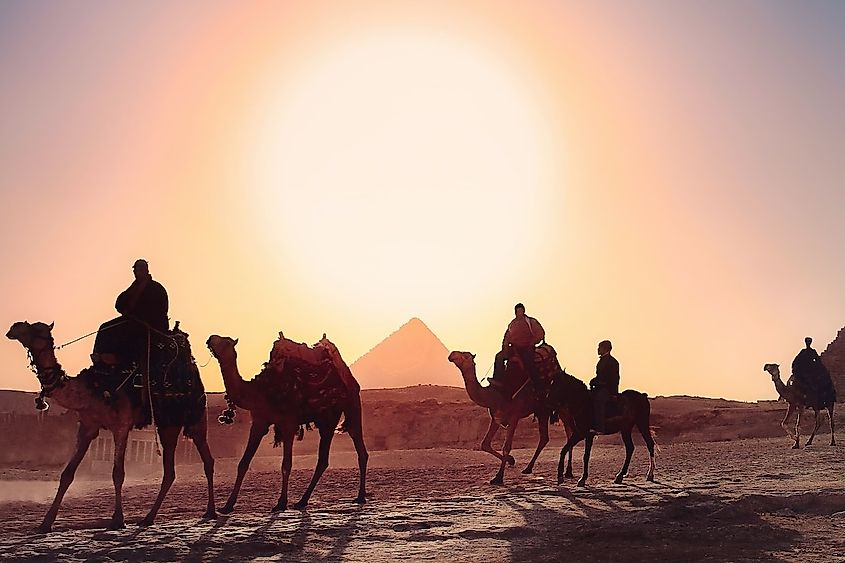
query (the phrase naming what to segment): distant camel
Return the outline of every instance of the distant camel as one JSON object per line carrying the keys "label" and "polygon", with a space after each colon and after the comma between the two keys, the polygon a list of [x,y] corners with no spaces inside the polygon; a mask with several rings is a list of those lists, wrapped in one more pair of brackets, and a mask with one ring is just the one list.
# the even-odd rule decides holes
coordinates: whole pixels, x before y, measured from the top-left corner
{"label": "distant camel", "polygon": [[[475,403],[490,410],[490,425],[480,447],[501,461],[500,469],[489,484],[502,485],[506,465],[514,466],[515,460],[510,454],[514,435],[519,420],[533,414],[537,418],[540,436],[536,450],[531,460],[521,473],[531,474],[538,457],[549,441],[549,429],[550,409],[543,401],[538,400],[519,359],[515,358],[509,362],[508,370],[518,369],[524,378],[516,377],[510,379],[521,382],[520,386],[505,393],[494,388],[481,386],[476,375],[475,355],[468,352],[453,351],[448,358],[461,372],[468,396]],[[508,429],[501,454],[492,448],[492,440],[502,425]],[[568,438],[572,427],[571,417],[565,409],[559,412]],[[566,470],[566,477],[572,477],[571,451]]]}
{"label": "distant camel", "polygon": [[[318,461],[310,483],[300,500],[293,506],[298,509],[305,508],[319,480],[329,464],[330,445],[342,415],[345,419],[342,428],[350,434],[358,455],[359,471],[359,489],[355,502],[364,504],[366,474],[368,455],[363,439],[360,388],[346,367],[333,344],[324,338],[318,345],[324,347],[336,370],[337,380],[328,373],[321,374],[312,384],[307,381],[311,376],[307,368],[289,359],[284,361],[271,357],[271,361],[259,375],[248,381],[242,379],[237,366],[236,339],[214,335],[208,338],[207,344],[212,354],[219,362],[228,399],[236,406],[250,411],[252,421],[247,446],[238,466],[236,480],[227,502],[219,511],[225,514],[233,511],[246,473],[262,439],[273,424],[275,431],[275,441],[283,445],[282,482],[280,497],[271,512],[285,511],[288,504],[288,483],[292,466],[293,444],[295,436],[301,436],[304,426],[314,422],[320,434]],[[274,364],[284,367],[282,372],[274,368]]]}
{"label": "distant camel", "polygon": [[[564,372],[561,376],[554,379],[548,398],[549,403],[563,409],[568,409],[574,420],[574,429],[573,434],[561,450],[558,472],[558,484],[563,482],[564,455],[581,440],[585,440],[583,475],[576,485],[585,486],[588,475],[588,466],[594,435],[591,430],[592,422],[592,398],[584,382]],[[613,481],[617,484],[621,484],[627,472],[634,449],[632,430],[635,425],[639,430],[649,451],[650,463],[646,481],[654,481],[654,441],[650,428],[650,405],[646,394],[632,390],[626,390],[610,400],[622,411],[618,413],[608,412],[603,434],[621,433],[626,450],[626,456],[623,466]],[[609,412],[613,403],[609,403]]]}
{"label": "distant camel", "polygon": [[[63,498],[74,478],[75,472],[101,428],[109,430],[114,438],[114,468],[112,473],[115,491],[115,506],[110,525],[112,529],[123,528],[122,489],[125,475],[124,462],[129,431],[134,427],[139,428],[148,424],[142,405],[133,405],[124,386],[107,401],[93,389],[95,381],[99,376],[92,367],[84,370],[76,377],[68,377],[56,359],[52,329],[54,324],[18,322],[12,325],[6,336],[21,343],[28,352],[41,386],[41,397],[51,397],[59,404],[78,413],[79,423],[76,450],[62,473],[56,497],[38,529],[45,533],[50,531],[58,513]],[[203,462],[208,488],[208,501],[204,518],[216,518],[213,485],[214,462],[207,443],[206,398],[198,370],[191,357],[186,334],[178,332],[179,341],[184,334],[184,343],[180,343],[178,349],[191,373],[190,392],[178,396],[153,394],[156,426],[163,448],[163,476],[158,497],[141,525],[152,524],[165,497],[175,478],[175,452],[180,431],[193,440]]]}
{"label": "distant camel", "polygon": [[[812,444],[815,435],[821,424],[820,411],[826,408],[829,418],[831,439],[830,445],[836,445],[834,433],[834,410],[835,396],[827,400],[822,400],[815,394],[803,391],[795,385],[785,385],[781,378],[778,364],[766,363],[763,369],[771,375],[776,389],[779,394],[788,404],[788,410],[781,424],[789,437],[795,441],[791,449],[800,449],[799,427],[802,411],[807,408],[812,408],[815,412],[815,426],[805,445],[808,446]],[[793,413],[797,412],[794,435],[787,426],[787,422]]]}

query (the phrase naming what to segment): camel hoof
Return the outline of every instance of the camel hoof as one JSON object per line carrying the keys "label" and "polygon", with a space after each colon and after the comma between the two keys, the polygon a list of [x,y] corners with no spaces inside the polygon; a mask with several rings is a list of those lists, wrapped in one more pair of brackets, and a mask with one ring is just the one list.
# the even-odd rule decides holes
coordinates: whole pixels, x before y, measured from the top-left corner
{"label": "camel hoof", "polygon": [[835,446],[837,445],[834,439],[830,442],[830,446]]}
{"label": "camel hoof", "polygon": [[572,471],[567,471],[564,476],[567,478],[574,478],[574,475]]}
{"label": "camel hoof", "polygon": [[[117,530],[125,528],[125,523],[122,517],[121,519],[113,520],[109,523],[108,530]],[[141,526],[147,520],[147,517],[142,521]],[[152,520],[150,520],[148,525],[152,524]]]}
{"label": "camel hoof", "polygon": [[533,473],[533,468],[531,467],[525,467],[527,468],[523,469],[521,473],[524,474],[528,475]]}
{"label": "camel hoof", "polygon": [[515,464],[515,460],[511,455],[507,455],[506,457],[505,455],[505,460],[509,466],[514,466]]}
{"label": "camel hoof", "polygon": [[496,476],[488,483],[491,485],[504,485],[503,477]]}
{"label": "camel hoof", "polygon": [[300,500],[293,505],[293,508],[299,510],[303,510],[307,508],[308,502],[307,500]]}
{"label": "camel hoof", "polygon": [[559,475],[558,474],[557,483],[559,485],[560,485],[564,483],[564,479],[563,476]]}
{"label": "camel hoof", "polygon": [[584,488],[586,484],[586,480],[585,479],[581,479],[577,482],[577,486],[580,487]]}
{"label": "camel hoof", "polygon": [[364,495],[359,495],[361,496],[356,497],[354,501],[354,503],[359,504],[366,504],[366,499]]}
{"label": "camel hoof", "polygon": [[800,449],[800,445],[796,443],[796,444],[793,445],[791,449]]}
{"label": "camel hoof", "polygon": [[35,528],[35,532],[41,534],[46,534],[51,532],[52,530],[52,524],[48,524],[42,523],[42,524]]}
{"label": "camel hoof", "polygon": [[271,513],[276,513],[285,511],[287,508],[287,503],[285,502],[279,502],[271,509]]}
{"label": "camel hoof", "polygon": [[614,483],[617,484],[622,484],[624,476],[619,475],[614,479]]}
{"label": "camel hoof", "polygon": [[232,513],[234,509],[234,505],[232,505],[227,504],[225,505],[219,509],[219,513],[224,514],[228,514]]}
{"label": "camel hoof", "polygon": [[203,520],[211,520],[216,519],[218,515],[217,515],[216,511],[212,510],[209,510],[204,513],[202,517]]}
{"label": "camel hoof", "polygon": [[646,481],[649,482],[654,482],[654,476],[653,474],[649,474],[648,476],[647,474]]}

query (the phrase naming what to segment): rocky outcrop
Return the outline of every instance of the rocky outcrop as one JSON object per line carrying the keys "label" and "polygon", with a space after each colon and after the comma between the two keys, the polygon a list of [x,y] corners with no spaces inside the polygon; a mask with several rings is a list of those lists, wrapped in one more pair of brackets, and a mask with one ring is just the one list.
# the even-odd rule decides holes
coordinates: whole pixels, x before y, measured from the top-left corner
{"label": "rocky outcrop", "polygon": [[839,330],[836,337],[821,354],[822,361],[829,371],[837,393],[837,398],[839,402],[845,402],[845,328]]}

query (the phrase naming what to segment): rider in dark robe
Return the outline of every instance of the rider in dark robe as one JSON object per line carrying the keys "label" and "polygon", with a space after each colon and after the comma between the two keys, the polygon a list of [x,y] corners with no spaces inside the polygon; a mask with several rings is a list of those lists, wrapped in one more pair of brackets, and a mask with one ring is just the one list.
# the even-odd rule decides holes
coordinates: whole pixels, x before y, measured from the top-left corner
{"label": "rider in dark robe", "polygon": [[117,297],[115,307],[121,316],[106,322],[100,327],[95,342],[92,357],[93,361],[113,365],[135,361],[140,362],[146,355],[147,341],[149,331],[167,332],[169,325],[167,316],[168,308],[168,297],[165,288],[150,276],[148,263],[140,258],[132,265],[135,279],[130,286]]}
{"label": "rider in dark robe", "polygon": [[604,340],[598,344],[597,352],[600,357],[596,367],[596,376],[590,381],[591,395],[593,402],[593,428],[598,432],[605,432],[606,406],[609,399],[618,394],[619,383],[620,379],[618,361],[611,355],[612,345],[609,340]]}

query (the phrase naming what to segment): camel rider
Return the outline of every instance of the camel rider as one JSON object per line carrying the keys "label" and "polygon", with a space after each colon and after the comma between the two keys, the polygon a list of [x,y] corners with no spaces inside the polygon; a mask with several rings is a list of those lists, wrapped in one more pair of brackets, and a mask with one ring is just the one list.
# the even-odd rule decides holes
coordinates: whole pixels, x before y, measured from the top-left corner
{"label": "camel rider", "polygon": [[495,355],[494,372],[490,383],[503,384],[502,375],[505,369],[505,361],[513,351],[518,354],[530,376],[536,391],[542,389],[539,373],[535,364],[534,357],[536,345],[545,340],[545,332],[538,320],[525,314],[525,306],[521,303],[517,303],[514,308],[515,316],[508,326],[504,334],[501,351]]}
{"label": "camel rider", "polygon": [[134,282],[116,298],[115,307],[122,316],[106,322],[100,327],[94,346],[93,361],[113,365],[120,363],[119,356],[126,361],[139,360],[147,344],[148,328],[165,333],[169,327],[167,314],[168,310],[168,296],[164,287],[152,278],[149,272],[149,266],[146,260],[139,259],[133,264]]}
{"label": "camel rider", "polygon": [[806,347],[800,351],[794,360],[792,366],[793,374],[788,384],[796,384],[806,396],[813,396],[825,403],[836,400],[836,392],[829,372],[818,353],[811,347],[812,338],[808,337],[804,339]]}
{"label": "camel rider", "polygon": [[591,395],[593,400],[593,428],[598,432],[605,432],[606,407],[607,401],[618,393],[620,377],[619,372],[619,362],[610,354],[612,347],[610,340],[603,340],[598,344],[597,351],[599,358],[596,368],[596,376],[590,382]]}
{"label": "camel rider", "polygon": [[140,259],[133,264],[133,271],[135,279],[130,286],[117,297],[115,305],[116,310],[125,316],[130,316],[145,322],[155,329],[165,333],[168,329],[168,296],[164,287],[158,282],[153,279],[149,272],[149,266],[146,260]]}

